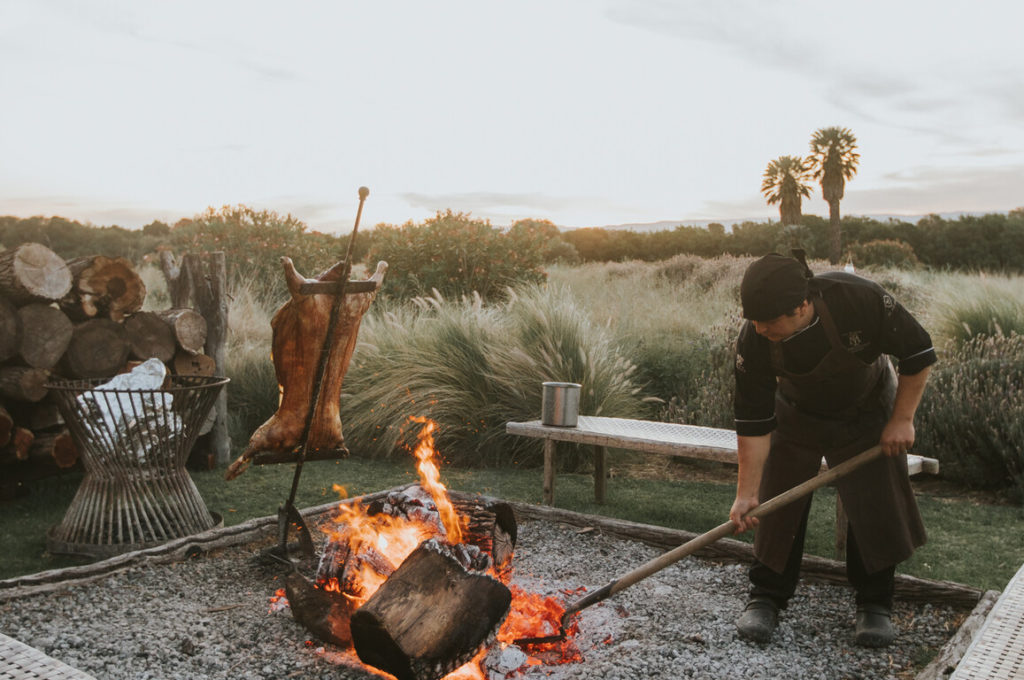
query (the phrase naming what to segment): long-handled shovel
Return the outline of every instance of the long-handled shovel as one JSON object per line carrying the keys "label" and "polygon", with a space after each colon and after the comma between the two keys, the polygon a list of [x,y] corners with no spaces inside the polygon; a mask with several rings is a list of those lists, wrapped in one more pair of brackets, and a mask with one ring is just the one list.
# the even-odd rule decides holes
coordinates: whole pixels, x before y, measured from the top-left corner
{"label": "long-handled shovel", "polygon": [[[568,623],[573,616],[582,610],[604,600],[713,543],[734,533],[737,526],[731,520],[657,557],[580,599],[566,608],[560,622],[559,634],[545,637],[523,638],[513,641],[520,645],[552,643],[565,638]],[[753,509],[745,518],[754,518],[766,515],[844,476],[880,456],[882,452],[881,446],[877,445],[848,460],[772,498]]]}

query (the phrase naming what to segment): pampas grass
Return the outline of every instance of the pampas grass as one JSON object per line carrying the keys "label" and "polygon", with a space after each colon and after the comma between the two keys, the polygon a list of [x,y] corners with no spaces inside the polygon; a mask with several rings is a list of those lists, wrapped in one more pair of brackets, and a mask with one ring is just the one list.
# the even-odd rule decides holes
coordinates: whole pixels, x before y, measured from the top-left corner
{"label": "pampas grass", "polygon": [[[439,422],[438,447],[449,461],[462,466],[538,464],[541,454],[540,443],[506,435],[503,427],[507,421],[537,419],[540,415],[541,383],[549,380],[582,383],[580,413],[631,417],[638,413],[637,387],[632,380],[633,366],[614,343],[606,330],[593,324],[565,291],[531,286],[511,294],[505,303],[485,307],[478,296],[451,302],[439,294],[417,299],[415,305],[370,314],[364,319],[359,342],[346,378],[342,406],[347,438],[356,443],[362,455],[388,456],[409,446],[418,426],[408,421],[410,416],[425,416]],[[559,458],[570,469],[580,462],[572,456]]]}

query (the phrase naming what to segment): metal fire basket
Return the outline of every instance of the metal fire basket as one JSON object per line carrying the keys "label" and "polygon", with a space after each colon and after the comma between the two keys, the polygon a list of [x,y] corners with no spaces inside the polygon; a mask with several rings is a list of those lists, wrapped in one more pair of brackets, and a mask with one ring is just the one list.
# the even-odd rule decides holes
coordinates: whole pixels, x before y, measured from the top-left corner
{"label": "metal fire basket", "polygon": [[210,529],[222,522],[222,518],[210,513],[185,467],[187,457],[219,393],[229,379],[223,377],[171,375],[162,389],[121,389],[99,388],[104,380],[61,381],[49,384],[83,461],[85,476],[61,523],[48,531],[47,546],[50,552],[105,557],[147,547]]}

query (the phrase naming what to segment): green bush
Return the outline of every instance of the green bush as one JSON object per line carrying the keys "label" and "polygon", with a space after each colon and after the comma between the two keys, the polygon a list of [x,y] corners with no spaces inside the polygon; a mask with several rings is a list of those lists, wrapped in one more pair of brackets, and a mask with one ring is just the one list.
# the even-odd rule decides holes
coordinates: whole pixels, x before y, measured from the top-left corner
{"label": "green bush", "polygon": [[973,488],[1004,491],[1016,503],[1024,502],[1024,336],[1014,333],[1009,335],[972,337],[950,354],[942,357],[932,374],[918,414],[918,450],[941,460],[942,475]]}
{"label": "green bush", "polygon": [[[505,434],[505,422],[539,419],[543,381],[563,381],[583,384],[580,412],[587,415],[634,416],[640,412],[640,402],[631,364],[613,343],[607,331],[591,323],[566,291],[527,287],[500,305],[484,306],[479,296],[453,303],[437,295],[417,300],[417,305],[373,312],[364,319],[359,341],[345,381],[342,409],[347,438],[354,453],[376,457],[388,457],[410,444],[419,426],[409,423],[408,416],[426,416],[438,422],[437,445],[445,460],[455,466],[539,465],[541,458],[541,442]],[[579,468],[585,460],[577,450],[557,458],[565,469]]]}
{"label": "green bush", "polygon": [[349,240],[316,232],[307,232],[305,224],[290,215],[282,216],[271,210],[260,211],[240,205],[235,207],[210,208],[190,219],[184,219],[175,224],[166,240],[176,253],[212,251],[224,251],[226,258],[228,288],[251,286],[259,296],[282,302],[288,297],[280,260],[284,254],[292,258],[298,271],[306,277],[313,277],[344,258]]}
{"label": "green bush", "polygon": [[847,258],[853,261],[856,266],[880,266],[910,269],[918,268],[920,263],[911,246],[904,242],[891,239],[881,239],[851,245],[847,250]]}
{"label": "green bush", "polygon": [[525,283],[541,283],[547,278],[541,267],[546,255],[549,238],[547,230],[532,221],[506,231],[493,227],[487,221],[472,219],[469,215],[448,210],[420,224],[410,222],[400,227],[382,224],[375,227],[368,256],[369,263],[384,259],[390,265],[388,278],[381,293],[388,297],[402,299],[431,296],[437,290],[443,298],[455,299],[477,293],[486,301],[502,299],[510,287]]}

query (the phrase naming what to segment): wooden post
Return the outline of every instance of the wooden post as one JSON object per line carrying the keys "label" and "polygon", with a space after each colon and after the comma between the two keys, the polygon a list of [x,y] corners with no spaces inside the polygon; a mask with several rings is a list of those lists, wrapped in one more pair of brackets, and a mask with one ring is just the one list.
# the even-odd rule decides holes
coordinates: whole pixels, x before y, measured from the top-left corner
{"label": "wooden post", "polygon": [[[205,354],[214,360],[217,375],[226,376],[226,344],[228,328],[228,313],[225,252],[220,251],[212,253],[206,253],[194,260],[189,270],[193,280],[191,285],[198,310],[206,320],[207,328]],[[227,387],[220,391],[214,406],[217,415],[210,435],[216,466],[227,466],[231,460],[231,446],[227,423]]]}
{"label": "wooden post", "polygon": [[594,446],[594,482],[595,502],[602,505],[605,501],[607,476],[607,451],[605,446]]}
{"label": "wooden post", "polygon": [[[162,251],[161,256],[161,268],[167,283],[172,308],[188,308],[193,300],[196,309],[206,322],[206,335],[203,352],[214,361],[217,375],[226,376],[226,343],[228,328],[228,315],[226,269],[225,254],[220,251],[201,255],[189,254],[184,255],[179,266],[170,252]],[[231,458],[231,446],[227,423],[227,387],[219,393],[214,406],[216,418],[212,429],[208,436],[210,448],[213,452],[214,464],[218,466],[227,465]]]}
{"label": "wooden post", "polygon": [[554,460],[557,441],[550,439],[544,439],[544,458],[543,503],[546,505],[553,505],[554,501],[555,480],[554,465]]}
{"label": "wooden post", "polygon": [[845,512],[840,495],[837,490],[836,497],[836,508],[835,512],[836,516],[835,527],[835,559],[840,561],[845,560],[847,543],[848,519]]}

